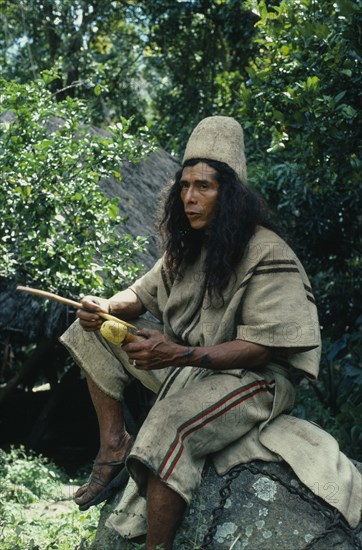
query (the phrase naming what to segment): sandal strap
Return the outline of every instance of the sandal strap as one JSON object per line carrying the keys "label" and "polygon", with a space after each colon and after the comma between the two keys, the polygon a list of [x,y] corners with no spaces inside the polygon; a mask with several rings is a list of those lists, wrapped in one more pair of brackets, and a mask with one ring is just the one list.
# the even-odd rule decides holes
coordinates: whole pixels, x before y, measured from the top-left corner
{"label": "sandal strap", "polygon": [[112,461],[100,462],[96,461],[92,464],[95,466],[114,466],[123,465],[124,467],[125,461],[123,460],[119,461]]}
{"label": "sandal strap", "polygon": [[87,490],[89,490],[91,484],[94,483],[100,485],[101,487],[105,487],[108,485],[104,481],[98,478],[93,475],[91,475],[87,483]]}

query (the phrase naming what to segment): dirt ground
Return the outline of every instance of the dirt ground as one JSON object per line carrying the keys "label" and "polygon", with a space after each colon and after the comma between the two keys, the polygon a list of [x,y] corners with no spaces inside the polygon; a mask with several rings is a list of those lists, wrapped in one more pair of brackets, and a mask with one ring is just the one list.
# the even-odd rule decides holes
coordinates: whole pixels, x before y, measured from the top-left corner
{"label": "dirt ground", "polygon": [[51,516],[55,517],[65,513],[78,510],[77,506],[72,499],[79,486],[75,485],[63,485],[61,488],[61,494],[59,500],[53,501],[41,501],[35,502],[24,507],[24,515],[28,520],[35,516],[40,517],[44,515],[48,517]]}

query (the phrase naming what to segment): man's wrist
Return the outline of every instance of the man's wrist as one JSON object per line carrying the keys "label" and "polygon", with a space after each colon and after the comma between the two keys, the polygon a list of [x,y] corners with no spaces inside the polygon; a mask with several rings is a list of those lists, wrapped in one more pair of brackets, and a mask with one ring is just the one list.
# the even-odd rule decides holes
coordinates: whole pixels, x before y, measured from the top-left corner
{"label": "man's wrist", "polygon": [[123,313],[122,310],[121,304],[119,302],[113,301],[110,299],[108,303],[108,310],[109,314],[122,318]]}
{"label": "man's wrist", "polygon": [[195,349],[194,347],[188,347],[182,346],[181,356],[180,361],[180,366],[191,366],[193,365],[193,361]]}

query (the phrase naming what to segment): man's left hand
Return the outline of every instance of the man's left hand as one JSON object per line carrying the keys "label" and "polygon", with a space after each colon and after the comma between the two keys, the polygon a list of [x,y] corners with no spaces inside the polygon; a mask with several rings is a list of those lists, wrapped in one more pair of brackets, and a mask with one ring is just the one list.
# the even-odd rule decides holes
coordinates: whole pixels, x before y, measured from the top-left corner
{"label": "man's left hand", "polygon": [[150,370],[161,369],[178,364],[185,348],[166,339],[162,333],[158,331],[144,328],[136,333],[144,339],[123,345],[123,348],[127,354],[131,363],[140,370]]}

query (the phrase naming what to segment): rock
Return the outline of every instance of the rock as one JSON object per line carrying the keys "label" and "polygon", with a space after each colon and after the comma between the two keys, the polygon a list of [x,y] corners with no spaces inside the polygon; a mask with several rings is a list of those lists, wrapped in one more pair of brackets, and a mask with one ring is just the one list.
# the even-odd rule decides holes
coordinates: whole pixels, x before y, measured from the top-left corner
{"label": "rock", "polygon": [[[207,549],[214,550],[299,550],[310,548],[317,550],[324,550],[332,548],[340,550],[350,550],[362,548],[362,524],[352,531],[336,511],[314,495],[301,484],[287,465],[283,463],[264,463],[256,461],[235,468],[228,474],[219,478],[211,464],[205,468],[202,484],[196,493],[179,530],[174,545],[175,550]],[[105,522],[112,509],[119,501],[122,494],[118,494],[103,507],[96,537],[92,546],[92,550],[133,550],[140,549],[139,542],[126,541],[115,531],[106,527]],[[362,464],[356,463],[357,466],[362,473]]]}

